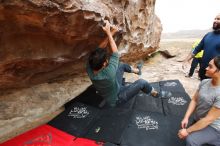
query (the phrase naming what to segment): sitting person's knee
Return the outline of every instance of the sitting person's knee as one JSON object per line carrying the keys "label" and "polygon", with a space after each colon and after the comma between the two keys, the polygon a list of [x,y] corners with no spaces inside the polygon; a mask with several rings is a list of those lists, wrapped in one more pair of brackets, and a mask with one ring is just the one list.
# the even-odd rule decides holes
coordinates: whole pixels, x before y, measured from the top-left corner
{"label": "sitting person's knee", "polygon": [[198,145],[198,144],[194,137],[193,138],[193,134],[192,136],[191,134],[187,136],[186,139],[186,145],[189,146],[193,146]]}

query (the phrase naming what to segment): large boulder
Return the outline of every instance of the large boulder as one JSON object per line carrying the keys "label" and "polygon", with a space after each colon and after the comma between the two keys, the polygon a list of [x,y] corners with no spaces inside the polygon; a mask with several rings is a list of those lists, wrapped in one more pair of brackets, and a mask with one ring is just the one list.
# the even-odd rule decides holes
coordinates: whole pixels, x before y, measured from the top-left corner
{"label": "large boulder", "polygon": [[100,26],[101,19],[107,19],[111,22],[120,26],[121,32],[117,34],[116,39],[121,55],[121,60],[126,61],[133,61],[144,57],[153,52],[158,48],[162,27],[159,19],[154,13],[155,0],[97,0],[5,0],[0,0],[0,30],[1,34],[0,41],[0,91],[7,89],[25,87],[29,87],[36,84],[67,79],[74,76],[75,77],[85,71],[84,67],[85,61],[90,51],[96,47],[105,36]]}
{"label": "large boulder", "polygon": [[134,61],[144,57],[153,52],[158,48],[162,29],[160,21],[154,13],[155,0],[0,0],[0,96],[0,142],[12,137],[42,123],[47,122],[59,112],[64,103],[72,99],[85,89],[91,83],[85,73],[85,68],[86,60],[90,51],[94,49],[105,37],[100,25],[101,20],[107,19],[112,23],[119,25],[121,31],[115,37],[121,56],[121,60],[126,61]]}

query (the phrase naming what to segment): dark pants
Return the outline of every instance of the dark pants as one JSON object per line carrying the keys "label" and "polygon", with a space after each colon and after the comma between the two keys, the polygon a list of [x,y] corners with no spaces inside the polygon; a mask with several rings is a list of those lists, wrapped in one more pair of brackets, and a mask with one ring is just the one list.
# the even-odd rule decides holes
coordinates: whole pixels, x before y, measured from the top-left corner
{"label": "dark pants", "polygon": [[132,98],[140,92],[138,91],[142,91],[148,94],[149,93],[151,93],[152,89],[153,89],[151,85],[146,81],[142,79],[137,80],[133,83],[126,85],[123,84],[123,78],[124,72],[126,72],[131,73],[132,71],[131,66],[127,64],[119,64],[119,66],[117,72],[117,78],[120,88],[120,90],[118,94],[118,99],[116,104],[121,104],[127,102],[128,100]]}
{"label": "dark pants", "polygon": [[201,69],[201,64],[200,66],[201,62],[201,58],[193,58],[191,65],[190,70],[188,75],[191,76],[192,76],[195,70],[198,65],[198,63]]}

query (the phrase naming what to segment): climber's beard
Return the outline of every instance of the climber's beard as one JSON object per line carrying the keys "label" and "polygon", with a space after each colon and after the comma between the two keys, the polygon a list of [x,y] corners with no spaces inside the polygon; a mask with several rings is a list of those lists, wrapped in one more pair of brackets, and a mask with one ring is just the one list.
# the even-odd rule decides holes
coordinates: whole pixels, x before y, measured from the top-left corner
{"label": "climber's beard", "polygon": [[213,25],[213,27],[212,27],[214,31],[220,31],[220,23],[214,22]]}

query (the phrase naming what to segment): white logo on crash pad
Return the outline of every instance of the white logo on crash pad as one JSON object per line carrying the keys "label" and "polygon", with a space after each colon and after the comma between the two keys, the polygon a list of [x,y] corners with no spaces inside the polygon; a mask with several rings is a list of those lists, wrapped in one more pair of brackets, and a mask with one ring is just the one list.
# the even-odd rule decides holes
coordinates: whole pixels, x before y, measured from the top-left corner
{"label": "white logo on crash pad", "polygon": [[69,116],[75,118],[84,118],[88,116],[89,114],[89,112],[88,112],[86,107],[75,107],[72,109],[71,110],[68,115]]}
{"label": "white logo on crash pad", "polygon": [[147,117],[136,117],[136,121],[135,119],[136,124],[138,127],[138,129],[143,129],[143,128],[147,130],[155,130],[156,129],[157,131],[158,127],[158,122],[150,118],[150,116],[145,116]]}
{"label": "white logo on crash pad", "polygon": [[182,97],[172,97],[168,100],[168,104],[169,103],[176,105],[184,105],[188,102]]}
{"label": "white logo on crash pad", "polygon": [[172,87],[177,86],[177,83],[175,82],[167,82],[163,85],[169,87],[174,86]]}

